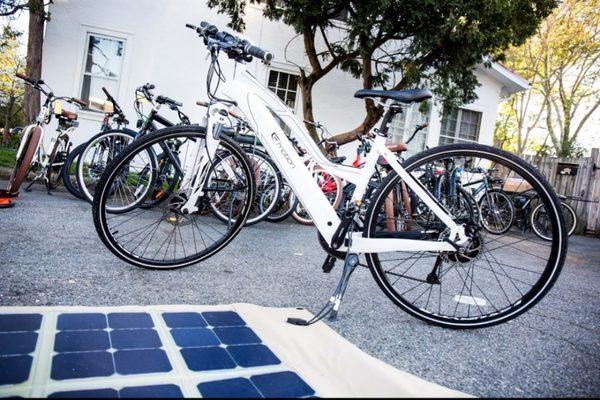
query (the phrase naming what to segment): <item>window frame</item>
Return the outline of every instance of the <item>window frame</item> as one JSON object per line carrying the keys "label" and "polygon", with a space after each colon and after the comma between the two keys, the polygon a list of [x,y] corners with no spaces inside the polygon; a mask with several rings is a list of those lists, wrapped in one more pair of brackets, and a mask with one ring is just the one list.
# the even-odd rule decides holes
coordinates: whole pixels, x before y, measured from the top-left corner
{"label": "window frame", "polygon": [[[299,79],[300,78],[300,74],[284,67],[274,66],[276,67],[271,66],[267,71],[265,79],[265,86],[274,94],[280,99],[281,99],[276,91],[280,87],[276,86],[274,91],[269,84],[269,79],[272,72],[282,73],[295,76]],[[295,92],[294,107],[290,107],[295,114],[297,114],[298,108],[301,98],[299,87],[298,80],[297,80]],[[287,87],[281,90],[285,90],[286,94],[290,91]],[[279,77],[278,75],[277,84],[279,83]],[[286,102],[282,100],[284,103]]]}
{"label": "window frame", "polygon": [[[82,93],[84,82],[86,76],[110,80],[116,82],[117,89],[116,93],[111,93],[115,99],[119,99],[119,94],[124,84],[125,67],[128,54],[128,44],[131,40],[130,34],[113,34],[112,31],[82,24],[83,34],[83,46],[80,57],[81,61],[77,89],[75,97],[80,98]],[[91,36],[123,42],[122,60],[120,68],[117,78],[98,75],[86,71],[88,52],[90,40]],[[81,111],[94,115],[101,115],[103,111],[91,109],[86,106]]]}
{"label": "window frame", "polygon": [[[453,137],[443,133],[444,129],[444,120],[449,113],[448,110],[443,110],[442,117],[440,120],[440,131],[438,141],[438,145],[441,145],[442,138],[453,140],[451,143],[479,143],[481,132],[481,125],[483,117],[483,111],[469,108],[461,107],[456,108],[457,115],[456,120],[456,124],[453,133],[454,133]],[[461,125],[463,121],[463,113],[464,111],[476,113],[478,117],[477,123],[476,136],[475,140],[467,139],[460,137],[460,133]]]}
{"label": "window frame", "polygon": [[[419,110],[420,106],[420,102],[419,104],[413,104],[407,107],[402,107],[402,114],[396,114],[390,123],[390,129],[391,133],[389,142],[390,144],[403,143],[410,138],[414,131],[415,127],[413,121],[415,113],[422,115],[425,115]],[[412,142],[408,144],[407,154],[416,154],[424,150],[427,146],[430,134],[429,125],[431,124],[432,114],[432,110],[431,107],[426,115],[428,126],[418,132]],[[424,136],[421,149],[415,149],[414,145],[420,136]],[[402,119],[402,124],[396,123],[397,119]]]}

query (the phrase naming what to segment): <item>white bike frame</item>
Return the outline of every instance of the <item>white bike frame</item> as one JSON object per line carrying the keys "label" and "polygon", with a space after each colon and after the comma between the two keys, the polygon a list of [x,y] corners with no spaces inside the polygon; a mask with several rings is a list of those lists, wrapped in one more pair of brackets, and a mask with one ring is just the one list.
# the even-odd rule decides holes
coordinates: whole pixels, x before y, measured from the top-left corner
{"label": "white bike frame", "polygon": [[[357,206],[361,204],[371,178],[376,171],[377,160],[381,155],[406,184],[449,229],[448,241],[419,240],[396,238],[363,238],[361,232],[353,232],[351,243],[351,251],[357,253],[371,253],[401,251],[457,251],[456,247],[468,242],[463,226],[456,223],[420,183],[403,168],[395,155],[386,146],[386,137],[376,134],[362,169],[333,163],[324,156],[304,126],[285,103],[249,73],[242,64],[236,66],[234,76],[229,78],[223,83],[220,95],[235,101],[264,147],[279,169],[327,242],[330,243],[341,221],[332,205],[319,187],[307,166],[298,154],[272,114],[276,114],[291,130],[292,136],[297,138],[317,165],[329,173],[355,185],[355,189],[351,199]],[[186,168],[184,182],[194,182],[192,190],[193,194],[183,208],[189,211],[195,210],[196,199],[202,194],[201,190],[203,179],[198,179],[198,173],[205,174],[207,160],[213,158],[219,141],[213,137],[213,129],[223,123],[223,114],[218,110],[230,108],[226,103],[214,103],[209,106],[207,118],[206,144],[197,150],[205,159],[200,168]]]}
{"label": "white bike frame", "polygon": [[69,144],[70,142],[70,134],[76,129],[72,127],[60,132],[56,129],[46,144],[46,121],[48,121],[52,112],[53,112],[51,108],[42,105],[40,112],[36,118],[36,121],[25,128],[20,144],[16,154],[16,160],[20,157],[21,153],[26,150],[24,147],[30,134],[35,127],[39,127],[41,131],[40,140],[33,159],[30,165],[39,164],[43,172],[50,160],[50,154],[60,136],[63,134],[69,135]]}

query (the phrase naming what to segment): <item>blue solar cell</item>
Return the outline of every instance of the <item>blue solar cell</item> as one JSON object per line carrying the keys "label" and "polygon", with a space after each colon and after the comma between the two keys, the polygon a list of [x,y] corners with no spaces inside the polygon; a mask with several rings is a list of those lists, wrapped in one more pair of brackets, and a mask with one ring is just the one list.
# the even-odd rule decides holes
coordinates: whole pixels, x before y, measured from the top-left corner
{"label": "blue solar cell", "polygon": [[97,351],[93,352],[63,353],[53,356],[51,374],[51,378],[55,380],[59,380],[83,378],[91,377],[106,376],[112,375],[114,371],[111,353],[104,351]]}
{"label": "blue solar cell", "polygon": [[115,363],[117,372],[123,375],[160,372],[167,372],[172,370],[172,368],[165,351],[158,349],[147,349],[143,350],[124,350],[115,352],[114,355]]}
{"label": "blue solar cell", "polygon": [[92,351],[106,350],[110,348],[108,333],[102,330],[88,330],[84,331],[65,331],[56,333],[54,348],[55,352]]}
{"label": "blue solar cell", "polygon": [[229,345],[248,344],[255,344],[262,343],[260,339],[250,328],[246,327],[220,327],[213,330],[223,344]]}
{"label": "blue solar cell", "polygon": [[224,348],[218,347],[204,347],[202,348],[185,348],[180,350],[189,369],[195,371],[218,370],[235,368],[236,364],[229,354]]}
{"label": "blue solar cell", "polygon": [[57,330],[78,330],[103,329],[107,327],[106,317],[104,314],[96,313],[73,313],[71,314],[63,314],[59,315],[57,325]]}
{"label": "blue solar cell", "polygon": [[258,398],[262,397],[250,380],[243,378],[235,378],[233,379],[229,379],[202,383],[198,385],[198,389],[203,397],[208,398]]}
{"label": "blue solar cell", "polygon": [[268,398],[273,397],[301,397],[314,395],[315,391],[296,374],[292,372],[280,372],[268,374],[252,376],[250,379],[263,395],[263,396]]}
{"label": "blue solar cell", "polygon": [[204,328],[185,328],[181,329],[174,329],[170,331],[177,345],[181,347],[195,347],[214,346],[218,346],[220,343],[218,339],[212,331],[212,330]]}
{"label": "blue solar cell", "polygon": [[162,313],[163,318],[168,326],[172,328],[195,327],[204,327],[207,325],[205,320],[199,313],[189,312],[184,312],[180,313]]}
{"label": "blue solar cell", "polygon": [[39,329],[41,324],[42,316],[41,314],[2,314],[0,317],[0,332],[28,331],[34,331]]}
{"label": "blue solar cell", "polygon": [[14,355],[27,354],[32,352],[35,350],[38,334],[34,332],[20,332],[16,333],[0,333],[0,355]]}
{"label": "blue solar cell", "polygon": [[21,383],[28,379],[33,358],[28,355],[24,355],[20,356],[12,356],[0,357],[0,385]]}
{"label": "blue solar cell", "polygon": [[230,346],[226,348],[238,365],[244,367],[250,367],[270,365],[281,364],[280,360],[264,345],[241,345],[237,346]]}
{"label": "blue solar cell", "polygon": [[242,318],[235,312],[228,311],[226,312],[205,312],[201,314],[210,326],[242,326],[246,324]]}
{"label": "blue solar cell", "polygon": [[150,328],[155,327],[150,316],[148,313],[109,313],[108,316],[109,327],[116,329],[139,328]]}
{"label": "blue solar cell", "polygon": [[105,389],[78,390],[73,391],[55,392],[48,396],[50,398],[118,398],[118,393],[115,389]]}
{"label": "blue solar cell", "polygon": [[158,348],[162,346],[158,333],[152,329],[129,329],[125,330],[115,330],[110,333],[111,339],[112,347],[116,349],[129,349],[152,348]]}
{"label": "blue solar cell", "polygon": [[166,385],[158,385],[134,387],[127,387],[120,390],[120,397],[127,398],[184,398],[183,394],[179,386],[171,384]]}

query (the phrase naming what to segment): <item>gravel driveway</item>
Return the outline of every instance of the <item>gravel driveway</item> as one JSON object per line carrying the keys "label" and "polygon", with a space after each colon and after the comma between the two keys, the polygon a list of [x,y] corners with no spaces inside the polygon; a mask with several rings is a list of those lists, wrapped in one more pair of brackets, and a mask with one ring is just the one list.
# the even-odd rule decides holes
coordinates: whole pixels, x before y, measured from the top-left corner
{"label": "gravel driveway", "polygon": [[[274,307],[304,306],[316,313],[328,297],[336,284],[341,269],[339,262],[332,274],[323,274],[320,268],[324,255],[318,244],[315,229],[290,222],[278,224],[263,223],[247,228],[222,252],[201,264],[175,271],[147,271],[122,263],[102,245],[94,229],[89,205],[61,192],[49,197],[38,185],[33,192],[24,194],[13,209],[0,210],[0,305],[122,305],[145,304],[219,304],[245,302]],[[367,269],[360,269],[354,274],[337,321],[327,323],[340,334],[366,352],[396,367],[442,385],[479,396],[600,396],[600,240],[575,236],[571,240],[567,263],[556,285],[546,298],[532,310],[514,321],[496,327],[473,331],[455,331],[430,326],[411,317],[395,307],[378,288]]]}

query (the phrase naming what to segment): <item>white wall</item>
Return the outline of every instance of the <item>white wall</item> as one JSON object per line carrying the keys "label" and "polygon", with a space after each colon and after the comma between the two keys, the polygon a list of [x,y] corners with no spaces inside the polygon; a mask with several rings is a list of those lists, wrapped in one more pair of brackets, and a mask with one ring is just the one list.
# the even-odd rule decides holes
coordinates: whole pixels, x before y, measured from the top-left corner
{"label": "white wall", "polygon": [[[203,19],[224,28],[228,18],[208,8],[203,0],[55,0],[50,9],[52,18],[47,27],[44,45],[43,78],[59,94],[79,97],[87,31],[126,39],[124,62],[117,101],[121,104],[133,127],[136,119],[133,106],[135,88],[147,82],[156,83],[157,91],[183,102],[185,111],[195,122],[201,119],[201,110],[194,105],[196,100],[207,98],[205,84],[207,65],[205,48],[195,33],[185,27],[186,22],[198,25]],[[352,129],[361,122],[364,116],[363,101],[353,98],[353,93],[361,87],[361,83],[340,70],[333,70],[314,87],[314,107],[315,119],[323,123],[333,133]],[[298,71],[294,64],[306,65],[301,37],[295,40],[285,49],[288,42],[295,34],[289,26],[264,19],[259,6],[249,5],[247,9],[245,35],[256,45],[269,50],[276,56],[271,67],[283,70]],[[480,137],[481,143],[491,143],[501,87],[495,80],[478,71],[482,85],[477,91],[479,99],[465,108],[483,112]],[[80,115],[80,128],[73,141],[78,144],[99,130],[101,114],[82,111]],[[428,146],[437,146],[440,123],[438,109],[434,108],[429,130]],[[262,63],[254,62],[251,68],[256,76],[266,83],[268,70]],[[222,65],[225,71],[230,70],[234,63],[223,59]],[[353,157],[354,146],[345,146],[343,153]],[[301,102],[298,98],[296,111],[301,115]]]}

